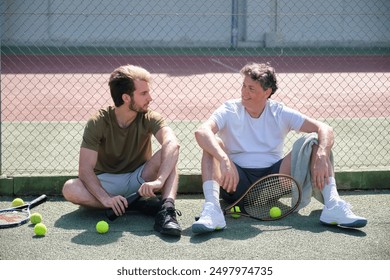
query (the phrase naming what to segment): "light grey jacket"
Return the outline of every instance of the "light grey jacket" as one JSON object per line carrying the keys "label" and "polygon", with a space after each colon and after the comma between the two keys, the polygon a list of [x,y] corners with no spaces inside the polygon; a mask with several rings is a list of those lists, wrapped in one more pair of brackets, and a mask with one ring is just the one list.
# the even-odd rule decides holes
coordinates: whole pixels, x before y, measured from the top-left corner
{"label": "light grey jacket", "polygon": [[[312,196],[322,203],[323,203],[323,198],[322,194],[320,190],[312,186],[311,180],[310,165],[311,156],[312,148],[313,144],[318,144],[318,139],[316,133],[311,133],[305,135],[297,140],[293,145],[291,155],[292,155],[291,170],[292,177],[297,180],[302,189],[302,196],[300,204],[296,210],[297,211],[303,208],[309,204]],[[330,160],[333,167],[333,163],[334,165],[333,156],[332,152],[330,155]],[[293,195],[293,199],[297,199],[296,196]]]}

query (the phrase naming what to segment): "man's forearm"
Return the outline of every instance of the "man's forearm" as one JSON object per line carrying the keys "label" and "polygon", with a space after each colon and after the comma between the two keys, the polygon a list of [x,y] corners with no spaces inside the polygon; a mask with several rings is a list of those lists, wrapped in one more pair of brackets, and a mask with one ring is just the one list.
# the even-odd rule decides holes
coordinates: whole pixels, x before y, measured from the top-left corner
{"label": "man's forearm", "polygon": [[318,132],[318,138],[319,144],[318,153],[322,153],[325,152],[326,156],[330,157],[330,153],[334,143],[334,138],[333,129],[329,126],[325,124],[323,124],[320,128]]}
{"label": "man's forearm", "polygon": [[79,170],[79,178],[90,193],[104,206],[105,206],[105,200],[109,198],[110,197],[107,192],[103,189],[99,180],[93,170]]}
{"label": "man's forearm", "polygon": [[171,173],[174,168],[175,170],[179,157],[179,151],[180,147],[177,141],[175,140],[169,140],[165,143],[163,143],[161,150],[161,162],[157,176],[158,179],[165,183],[165,182]]}

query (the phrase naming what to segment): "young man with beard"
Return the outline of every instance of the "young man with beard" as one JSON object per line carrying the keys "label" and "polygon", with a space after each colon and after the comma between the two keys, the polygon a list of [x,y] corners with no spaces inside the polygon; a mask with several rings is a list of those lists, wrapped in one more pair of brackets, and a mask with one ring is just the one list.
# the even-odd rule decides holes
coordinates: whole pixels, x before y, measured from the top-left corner
{"label": "young man with beard", "polygon": [[[92,117],[88,121],[85,128],[79,156],[79,178],[69,180],[64,184],[63,191],[64,198],[75,204],[95,208],[111,208],[118,217],[124,214],[128,205],[126,198],[137,191],[142,198],[156,197],[156,193],[161,193],[161,206],[156,215],[154,229],[163,234],[181,236],[181,228],[176,219],[176,210],[174,204],[178,187],[178,180],[177,165],[179,154],[179,144],[173,131],[167,125],[163,117],[158,113],[149,109],[149,105],[152,100],[150,90],[151,74],[146,70],[140,67],[131,65],[125,65],[114,70],[110,75],[109,86],[114,105],[100,110]],[[162,147],[153,154],[151,140],[153,135]]]}

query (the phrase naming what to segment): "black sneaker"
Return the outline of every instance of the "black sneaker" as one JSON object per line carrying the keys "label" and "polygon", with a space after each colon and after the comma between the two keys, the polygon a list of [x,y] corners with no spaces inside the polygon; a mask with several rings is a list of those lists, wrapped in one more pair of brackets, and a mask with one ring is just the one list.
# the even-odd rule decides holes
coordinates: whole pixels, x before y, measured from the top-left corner
{"label": "black sneaker", "polygon": [[151,198],[145,199],[141,198],[141,199],[132,204],[128,209],[130,211],[136,211],[146,215],[153,216],[157,215],[161,208],[161,201],[157,198]]}
{"label": "black sneaker", "polygon": [[172,207],[165,208],[163,207],[157,214],[155,218],[155,220],[154,229],[162,234],[164,234],[174,236],[180,236],[182,230],[176,219],[176,214],[180,216],[181,216],[181,212]]}

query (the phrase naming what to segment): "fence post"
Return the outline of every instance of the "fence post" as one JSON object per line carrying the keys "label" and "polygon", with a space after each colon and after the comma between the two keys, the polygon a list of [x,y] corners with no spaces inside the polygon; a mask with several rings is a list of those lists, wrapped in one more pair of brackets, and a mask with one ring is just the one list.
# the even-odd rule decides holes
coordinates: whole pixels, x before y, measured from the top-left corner
{"label": "fence post", "polygon": [[231,47],[233,48],[237,48],[238,42],[238,0],[232,0],[232,8],[231,27]]}
{"label": "fence post", "polygon": [[[1,115],[2,109],[2,88],[1,77],[0,79],[0,177],[2,174],[2,113]],[[0,44],[0,63],[2,60],[1,59],[1,42]],[[0,65],[0,73],[2,73],[1,64],[1,62]]]}

